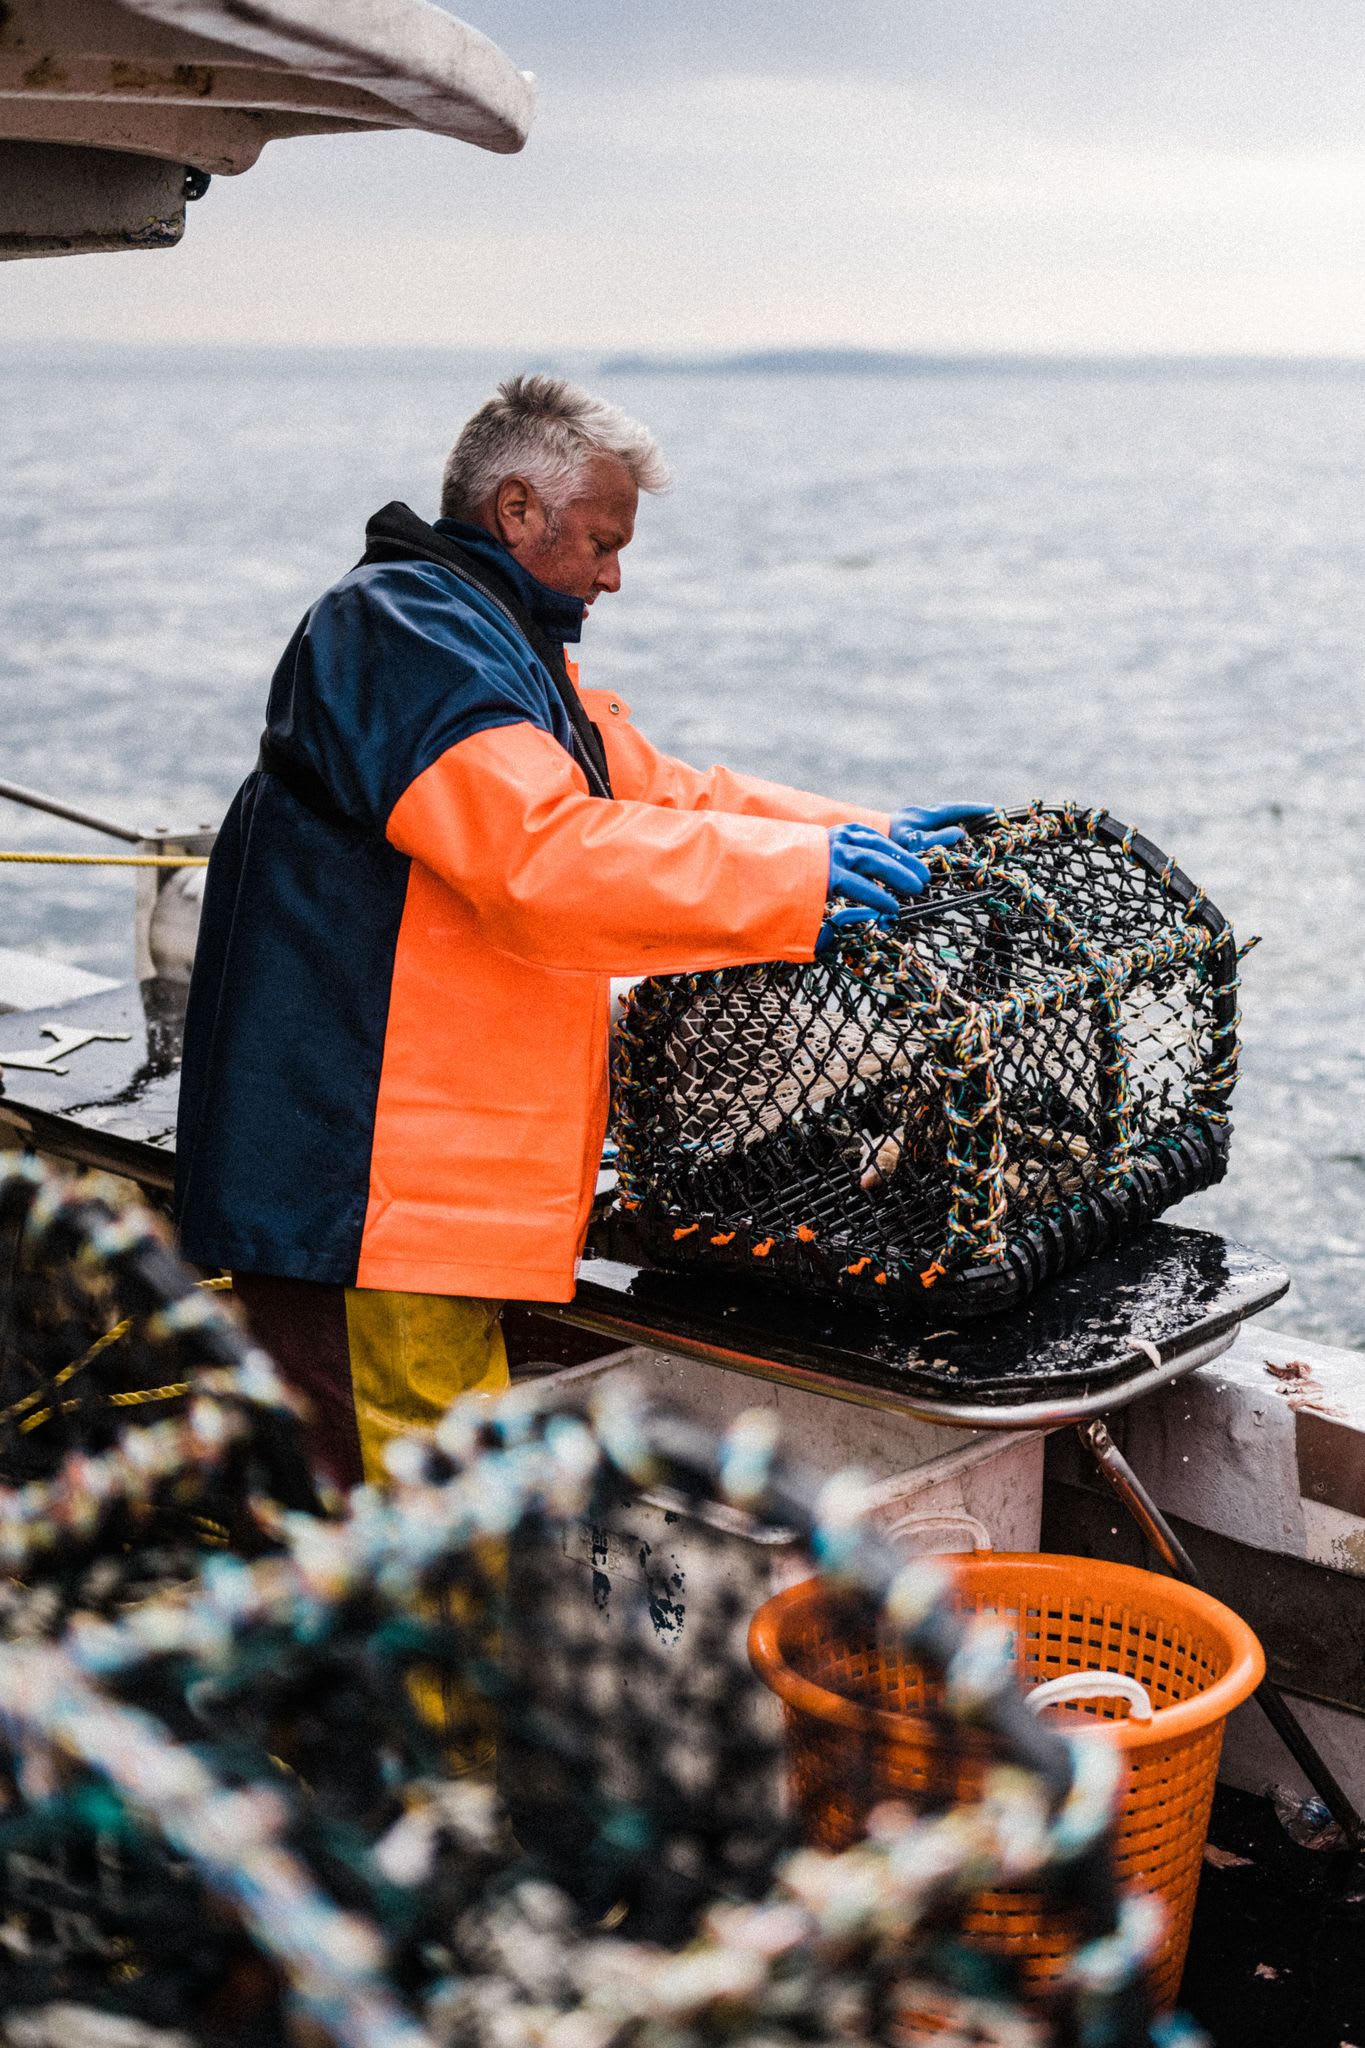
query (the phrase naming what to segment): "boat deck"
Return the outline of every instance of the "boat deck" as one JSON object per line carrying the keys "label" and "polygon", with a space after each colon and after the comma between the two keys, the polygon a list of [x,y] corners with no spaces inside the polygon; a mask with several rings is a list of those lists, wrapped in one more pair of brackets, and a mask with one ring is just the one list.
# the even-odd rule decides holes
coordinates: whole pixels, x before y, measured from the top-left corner
{"label": "boat deck", "polygon": [[0,1144],[25,1144],[85,1166],[128,1176],[150,1193],[165,1193],[172,1187],[185,988],[169,981],[119,984],[57,1007],[0,1014]]}
{"label": "boat deck", "polygon": [[1183,2007],[1205,2026],[1216,2048],[1365,2048],[1365,1868],[1354,1854],[1302,1848],[1287,1836],[1267,1799],[1220,1784],[1217,1791],[1181,1996]]}

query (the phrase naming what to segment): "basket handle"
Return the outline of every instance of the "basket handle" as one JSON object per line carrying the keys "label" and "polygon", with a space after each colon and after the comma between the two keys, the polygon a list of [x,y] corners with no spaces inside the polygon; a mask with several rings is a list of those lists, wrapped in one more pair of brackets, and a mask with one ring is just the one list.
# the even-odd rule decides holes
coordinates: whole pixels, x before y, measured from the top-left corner
{"label": "basket handle", "polygon": [[941,1549],[938,1539],[944,1536],[968,1536],[971,1550],[988,1553],[993,1548],[990,1533],[979,1519],[964,1510],[950,1511],[924,1516],[910,1510],[885,1526],[885,1533],[890,1539],[903,1542],[907,1539],[916,1539],[922,1535],[933,1535],[934,1541],[924,1546],[916,1542],[912,1555],[919,1556],[939,1554]]}
{"label": "basket handle", "polygon": [[1099,1670],[1087,1670],[1064,1674],[1036,1685],[1025,1695],[1025,1703],[1032,1712],[1039,1715],[1049,1707],[1070,1700],[1122,1698],[1129,1702],[1129,1719],[1145,1722],[1153,1720],[1154,1712],[1149,1692],[1141,1682],[1131,1676]]}

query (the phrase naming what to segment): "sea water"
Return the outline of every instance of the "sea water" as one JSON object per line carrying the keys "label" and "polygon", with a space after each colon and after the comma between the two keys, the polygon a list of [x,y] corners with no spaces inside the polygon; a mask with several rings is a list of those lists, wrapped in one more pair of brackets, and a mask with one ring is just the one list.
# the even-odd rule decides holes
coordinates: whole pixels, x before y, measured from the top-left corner
{"label": "sea water", "polygon": [[[1259,948],[1244,963],[1245,1054],[1229,1180],[1179,1212],[1282,1255],[1296,1282],[1278,1324],[1365,1345],[1365,1013],[1362,674],[1365,644],[1365,374],[1326,367],[969,368],[937,375],[664,373],[575,366],[657,431],[676,474],[672,493],[643,507],[621,594],[599,602],[584,637],[584,681],[618,690],[655,741],[682,754],[881,804],[1073,798],[1108,808],[1169,849]],[[253,759],[270,671],[301,610],[361,552],[365,516],[395,496],[433,516],[444,449],[505,364],[432,354],[25,353],[0,354],[0,774],[145,825],[215,821]],[[131,886],[125,874],[0,868],[0,940],[119,975],[130,972]],[[3,804],[0,847],[92,849],[90,836]]]}

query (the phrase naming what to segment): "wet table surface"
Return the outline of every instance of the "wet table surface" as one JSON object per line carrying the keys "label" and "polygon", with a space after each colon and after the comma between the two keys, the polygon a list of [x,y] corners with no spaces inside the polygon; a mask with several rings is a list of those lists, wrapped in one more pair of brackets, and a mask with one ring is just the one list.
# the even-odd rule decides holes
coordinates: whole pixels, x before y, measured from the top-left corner
{"label": "wet table surface", "polygon": [[1232,1339],[1240,1322],[1281,1297],[1290,1277],[1274,1259],[1205,1231],[1155,1222],[1113,1249],[1045,1288],[1025,1305],[997,1317],[949,1324],[932,1319],[876,1318],[851,1308],[696,1275],[649,1272],[600,1259],[584,1260],[575,1301],[551,1312],[601,1332],[842,1398],[980,1427],[1010,1428],[1048,1426],[1110,1411],[1217,1355]]}
{"label": "wet table surface", "polygon": [[22,1141],[85,1165],[129,1175],[150,1190],[167,1190],[172,1183],[184,998],[183,986],[159,980],[121,986],[56,1008],[0,1015],[0,1145]]}

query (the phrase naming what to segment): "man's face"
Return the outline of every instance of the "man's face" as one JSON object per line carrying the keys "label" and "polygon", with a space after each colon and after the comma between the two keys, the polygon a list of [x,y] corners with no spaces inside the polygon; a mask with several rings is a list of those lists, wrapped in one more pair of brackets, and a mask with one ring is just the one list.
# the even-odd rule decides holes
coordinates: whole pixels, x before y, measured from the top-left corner
{"label": "man's face", "polygon": [[521,478],[507,478],[498,489],[494,510],[494,529],[523,567],[549,587],[591,605],[601,592],[615,592],[621,587],[620,554],[633,537],[639,489],[625,466],[613,457],[599,454],[591,458],[577,478],[577,495],[555,515],[550,513],[533,487]]}

